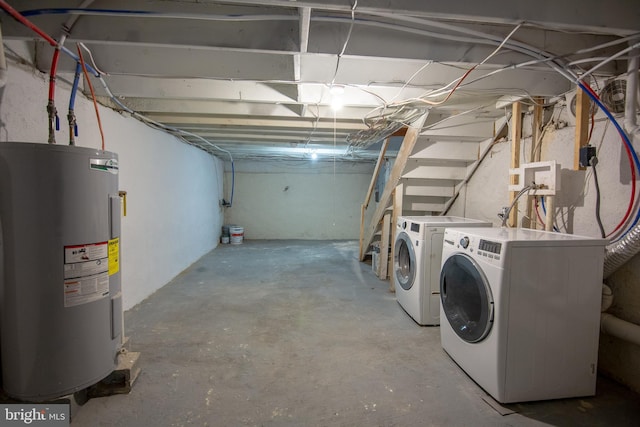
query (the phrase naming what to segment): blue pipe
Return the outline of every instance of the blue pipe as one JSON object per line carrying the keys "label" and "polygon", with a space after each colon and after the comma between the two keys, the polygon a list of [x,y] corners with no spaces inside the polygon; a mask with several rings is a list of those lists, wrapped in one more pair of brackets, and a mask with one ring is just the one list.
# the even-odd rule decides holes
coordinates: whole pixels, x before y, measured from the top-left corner
{"label": "blue pipe", "polygon": [[[73,59],[74,61],[79,63],[80,61],[79,56],[74,53],[70,50],[64,46],[61,46],[60,49],[63,52]],[[101,77],[100,73],[94,69],[91,65],[85,62],[85,65],[88,71],[89,71],[97,77]]]}
{"label": "blue pipe", "polygon": [[232,179],[231,194],[229,207],[232,207],[233,203],[234,194],[235,180],[235,171],[234,162],[232,159],[231,163],[232,173]]}
{"label": "blue pipe", "polygon": [[[600,100],[599,98],[595,96],[586,88],[582,82],[578,81],[579,86],[600,108],[614,125],[628,148],[631,154],[637,171],[640,173],[640,161],[630,140],[618,122],[612,114]],[[632,224],[617,240],[619,240],[625,236],[628,232],[636,226],[640,218],[640,209],[639,209]]]}
{"label": "blue pipe", "polygon": [[95,13],[108,14],[131,15],[148,15],[157,14],[157,12],[111,9],[93,9],[71,8],[46,8],[42,9],[34,9],[20,12],[22,16],[28,17],[42,15],[48,15],[71,14],[75,12],[83,12],[90,11]]}
{"label": "blue pipe", "polygon": [[69,110],[74,110],[76,95],[78,88],[80,75],[82,71],[82,67],[80,63],[81,62],[77,62],[72,89],[71,92],[69,103]]}

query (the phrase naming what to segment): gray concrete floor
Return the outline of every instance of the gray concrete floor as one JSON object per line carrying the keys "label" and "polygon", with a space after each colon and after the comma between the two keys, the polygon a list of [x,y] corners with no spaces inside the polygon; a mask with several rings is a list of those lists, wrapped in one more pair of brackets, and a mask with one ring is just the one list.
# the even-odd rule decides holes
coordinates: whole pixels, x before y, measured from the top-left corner
{"label": "gray concrete floor", "polygon": [[497,426],[561,425],[566,426],[640,426],[640,397],[606,378],[598,378],[598,396],[507,406],[516,413],[502,416],[483,399],[487,396],[440,348],[438,327],[419,327],[399,306],[385,281],[378,280],[368,265],[357,261],[357,243],[344,241],[248,241],[241,245],[219,246],[138,306],[126,313],[126,326],[133,350],[142,352],[142,372],[131,394],[92,399],[77,411],[72,426]]}

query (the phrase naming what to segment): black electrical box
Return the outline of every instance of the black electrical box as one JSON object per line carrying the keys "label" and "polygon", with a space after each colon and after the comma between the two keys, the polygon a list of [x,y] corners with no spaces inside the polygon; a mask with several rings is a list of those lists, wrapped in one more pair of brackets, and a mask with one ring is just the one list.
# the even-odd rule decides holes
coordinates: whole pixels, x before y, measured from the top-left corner
{"label": "black electrical box", "polygon": [[579,163],[581,167],[587,167],[591,166],[591,159],[596,157],[596,147],[588,145],[580,148],[579,155]]}

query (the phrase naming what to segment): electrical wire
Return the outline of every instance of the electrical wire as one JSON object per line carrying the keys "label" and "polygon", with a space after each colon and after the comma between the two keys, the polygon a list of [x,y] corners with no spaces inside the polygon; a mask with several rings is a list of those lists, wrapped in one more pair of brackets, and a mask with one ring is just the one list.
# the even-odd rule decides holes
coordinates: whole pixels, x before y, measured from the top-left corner
{"label": "electrical wire", "polygon": [[353,5],[351,9],[351,22],[349,28],[348,33],[340,53],[337,55],[336,65],[333,77],[331,81],[331,86],[333,86],[335,82],[338,72],[341,59],[345,52],[352,33],[353,28],[355,23],[355,10],[357,6],[358,0],[355,0]]}
{"label": "electrical wire", "polygon": [[[506,44],[505,47],[510,49],[536,58],[543,61],[548,62],[551,67],[565,77],[573,82],[577,82],[577,76],[569,70],[564,68],[560,65],[555,63],[551,55],[539,49],[518,42]],[[408,21],[431,25],[437,27],[444,28],[473,35],[477,37],[482,37],[489,40],[495,40],[495,36],[463,28],[416,18],[385,14],[380,15]],[[1,1],[0,5],[6,5],[6,2]],[[352,18],[352,23],[356,21]],[[480,42],[476,39],[476,43]],[[604,106],[598,105],[602,108]],[[607,109],[605,107],[603,111]]]}
{"label": "electrical wire", "polygon": [[[640,171],[640,161],[628,137],[618,122],[612,114],[601,101],[595,92],[586,83],[578,81],[577,84],[600,108],[614,125],[623,140],[625,149],[629,157],[631,173],[632,196],[630,202],[623,218],[615,228],[607,237],[609,237],[617,231],[623,228],[630,216],[634,205],[636,189],[636,170]],[[633,222],[620,237],[621,238],[625,236],[629,230],[633,229],[637,223],[640,216],[640,210],[639,210]]]}
{"label": "electrical wire", "polygon": [[89,55],[90,60],[93,67],[99,74],[104,75],[109,75],[109,74],[105,72],[100,70],[97,66],[92,54],[91,50],[83,43],[79,43],[79,44]]}
{"label": "electrical wire", "polygon": [[[125,105],[112,93],[107,84],[99,73],[88,64],[81,60],[79,54],[78,56],[62,45],[59,49],[77,62],[80,61],[84,71],[89,70],[97,77],[110,98],[113,102],[125,111],[150,126],[172,134],[185,140],[184,136],[189,136],[201,141],[210,146],[229,155],[233,170],[234,163],[232,154],[228,151],[212,143],[199,135],[186,131],[162,124],[143,115],[134,111]],[[33,31],[54,47],[58,46],[58,42],[23,16],[3,0],[0,0],[0,7],[20,23]],[[232,194],[234,189],[232,185]]]}
{"label": "electrical wire", "polygon": [[401,93],[410,83],[411,81],[427,67],[433,64],[434,61],[429,60],[410,76],[410,77],[402,86],[398,91],[394,97],[388,103],[392,103]]}
{"label": "electrical wire", "polygon": [[547,228],[546,227],[545,221],[543,219],[540,214],[539,209],[539,205],[538,198],[537,196],[534,200],[535,210],[538,221],[542,226],[543,229]]}
{"label": "electrical wire", "polygon": [[606,237],[600,214],[600,200],[601,202],[600,190],[596,166],[598,162],[597,157],[593,157],[590,161],[590,166],[592,167],[595,187],[596,191],[595,213],[596,219],[600,232],[602,238]]}
{"label": "electrical wire", "polygon": [[581,75],[578,80],[581,81],[588,76],[603,66],[630,51],[640,47],[640,43],[636,43],[626,48],[607,58],[596,65]]}
{"label": "electrical wire", "polygon": [[[470,68],[460,77],[454,80],[442,88],[427,94],[419,98],[413,98],[396,104],[384,105],[382,108],[386,109],[392,107],[406,105],[410,103],[423,103],[432,106],[437,106],[446,103],[466,78],[479,66],[483,65],[499,52],[513,35],[523,24],[520,23],[507,35],[491,53],[480,62],[474,65]],[[431,97],[444,95],[445,93],[447,94],[444,99],[437,101],[433,101],[426,99],[427,96]],[[447,89],[453,85],[452,89]]]}
{"label": "electrical wire", "polygon": [[89,76],[83,57],[81,48],[78,43],[77,48],[78,54],[84,75],[87,83],[90,89],[90,92],[92,96],[93,103],[95,110],[102,143],[101,146],[102,151],[106,150],[105,149],[105,139],[102,125],[98,106],[93,86],[90,80]]}

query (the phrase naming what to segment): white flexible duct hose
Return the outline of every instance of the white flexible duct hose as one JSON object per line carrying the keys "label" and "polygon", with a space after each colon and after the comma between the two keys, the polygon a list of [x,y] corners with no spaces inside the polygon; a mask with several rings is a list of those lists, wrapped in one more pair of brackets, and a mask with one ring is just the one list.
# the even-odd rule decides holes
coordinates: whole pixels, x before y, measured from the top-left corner
{"label": "white flexible duct hose", "polygon": [[605,252],[603,278],[607,278],[620,267],[640,251],[640,225],[636,225],[633,229],[629,231],[625,237],[616,243],[606,247]]}

